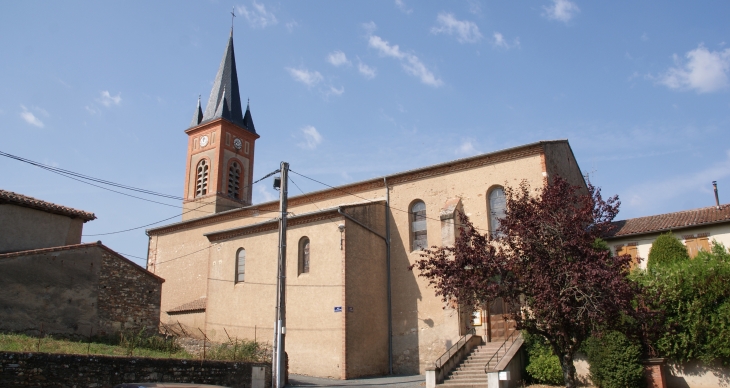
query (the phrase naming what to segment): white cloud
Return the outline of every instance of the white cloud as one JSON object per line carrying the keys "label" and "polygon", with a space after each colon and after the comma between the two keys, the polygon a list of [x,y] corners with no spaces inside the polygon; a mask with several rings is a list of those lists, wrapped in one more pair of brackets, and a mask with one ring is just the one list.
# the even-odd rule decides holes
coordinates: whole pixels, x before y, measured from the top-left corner
{"label": "white cloud", "polygon": [[519,38],[515,38],[511,44],[506,40],[502,34],[498,32],[494,32],[493,37],[494,40],[493,43],[495,46],[500,47],[507,49],[518,47],[520,46]]}
{"label": "white cloud", "polygon": [[647,33],[645,31],[641,36],[641,40],[645,42],[649,40],[649,37]]}
{"label": "white cloud", "polygon": [[419,78],[422,83],[432,86],[437,87],[441,86],[444,83],[439,79],[422,63],[418,57],[412,54],[403,52],[400,50],[398,45],[391,46],[389,43],[378,36],[372,35],[369,39],[369,46],[378,50],[381,55],[392,57],[400,60],[403,68],[408,73]]}
{"label": "white cloud", "polygon": [[413,9],[407,7],[407,6],[403,0],[395,0],[395,3],[399,10],[404,13],[407,14],[411,14],[413,10]]}
{"label": "white cloud", "polygon": [[659,82],[672,89],[692,89],[699,93],[707,93],[716,91],[728,87],[728,72],[730,69],[730,49],[726,49],[721,51],[710,51],[701,44],[698,48],[685,53],[686,63],[684,63],[675,55],[675,67],[670,68],[667,72],[660,77]]}
{"label": "white cloud", "polygon": [[645,209],[688,193],[699,190],[708,194],[707,199],[708,205],[714,205],[714,199],[711,195],[712,189],[709,183],[714,180],[718,180],[730,176],[730,149],[726,153],[726,159],[702,170],[690,174],[676,175],[666,180],[662,181],[647,182],[628,188],[626,196],[628,200],[627,205],[634,208]]}
{"label": "white cloud", "polygon": [[264,28],[268,26],[276,25],[278,21],[274,14],[271,11],[267,11],[265,5],[257,2],[253,1],[251,10],[245,6],[240,6],[236,7],[238,13],[244,16],[252,28]]}
{"label": "white cloud", "polygon": [[377,25],[372,21],[371,21],[367,23],[363,23],[362,26],[366,31],[368,35],[372,35],[377,28]]}
{"label": "white cloud", "polygon": [[98,109],[96,107],[88,105],[86,105],[85,108],[90,114],[94,115],[100,113]]}
{"label": "white cloud", "polygon": [[257,185],[257,192],[258,190],[257,196],[259,199],[257,203],[273,201],[273,200],[277,199],[277,196],[270,191],[269,192],[268,185]]}
{"label": "white cloud", "polygon": [[369,79],[373,79],[376,75],[376,70],[361,62],[359,62],[358,65],[358,70],[360,74]]}
{"label": "white cloud", "polygon": [[292,30],[299,25],[298,24],[296,21],[292,21],[285,24],[287,29],[290,33],[294,31]]}
{"label": "white cloud", "polygon": [[568,0],[552,0],[553,5],[549,6],[544,6],[543,8],[545,12],[544,15],[548,18],[553,20],[557,20],[563,22],[567,22],[574,17],[576,13],[580,12],[580,10],[576,4]]}
{"label": "white cloud", "polygon": [[456,154],[465,155],[473,155],[478,153],[479,152],[475,149],[473,141],[469,140],[466,140],[462,142],[462,143],[456,150]]}
{"label": "white cloud", "polygon": [[323,140],[321,135],[314,126],[309,125],[302,128],[301,129],[304,136],[304,142],[299,144],[300,147],[306,149],[315,149]]}
{"label": "white cloud", "polygon": [[341,51],[338,50],[333,52],[328,55],[327,60],[328,62],[334,66],[338,67],[342,65],[348,64],[348,65],[352,63],[347,59],[347,58],[345,53]]}
{"label": "white cloud", "polygon": [[20,114],[21,118],[29,124],[33,125],[37,127],[42,128],[44,127],[44,123],[24,106],[25,105],[21,105],[22,111]]}
{"label": "white cloud", "polygon": [[476,15],[480,15],[481,13],[481,5],[479,1],[475,0],[468,0],[469,8],[469,12]]}
{"label": "white cloud", "polygon": [[98,100],[98,102],[107,107],[109,107],[112,105],[120,105],[121,101],[122,101],[121,97],[121,93],[119,93],[115,96],[112,96],[109,91],[104,91],[100,92],[101,97]]}
{"label": "white cloud", "polygon": [[333,86],[329,86],[329,88],[327,92],[325,94],[329,96],[330,95],[334,95],[339,96],[343,94],[344,92],[344,86],[342,86],[338,89]]}
{"label": "white cloud", "polygon": [[295,80],[303,83],[309,87],[311,87],[317,84],[323,80],[323,76],[319,72],[315,71],[310,71],[304,68],[300,69],[290,68],[285,68]]}
{"label": "white cloud", "polygon": [[438,34],[457,35],[457,40],[461,43],[474,43],[479,41],[482,37],[478,27],[474,22],[468,21],[461,21],[455,18],[453,14],[445,13],[443,12],[438,14],[437,19],[437,26],[431,28],[431,33]]}

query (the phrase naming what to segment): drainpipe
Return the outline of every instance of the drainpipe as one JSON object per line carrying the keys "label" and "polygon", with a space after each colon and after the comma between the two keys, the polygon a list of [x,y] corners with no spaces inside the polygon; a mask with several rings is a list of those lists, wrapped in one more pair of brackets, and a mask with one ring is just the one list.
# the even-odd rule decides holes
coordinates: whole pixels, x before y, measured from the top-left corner
{"label": "drainpipe", "polygon": [[391,241],[390,228],[390,223],[389,188],[387,182],[387,177],[384,177],[384,184],[386,192],[386,205],[385,210],[386,232],[386,260],[387,282],[387,297],[388,319],[388,354],[389,374],[393,375],[393,355],[392,332],[392,312],[391,289],[391,258],[390,245]]}

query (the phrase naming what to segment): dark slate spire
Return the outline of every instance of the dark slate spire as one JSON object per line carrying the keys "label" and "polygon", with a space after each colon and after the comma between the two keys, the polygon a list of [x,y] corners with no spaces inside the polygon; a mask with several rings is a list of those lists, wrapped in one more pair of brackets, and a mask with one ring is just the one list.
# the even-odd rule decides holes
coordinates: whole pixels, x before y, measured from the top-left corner
{"label": "dark slate spire", "polygon": [[203,118],[203,114],[201,106],[200,96],[199,95],[196,111],[191,122],[190,128],[194,127],[200,124]]}
{"label": "dark slate spire", "polygon": [[256,134],[255,128],[250,110],[250,103],[251,102],[247,103],[247,108],[244,117],[243,121],[246,128],[249,131],[255,134]]}
{"label": "dark slate spire", "polygon": [[226,119],[238,125],[245,127],[243,113],[241,108],[241,104],[235,60],[232,32],[232,29],[225,52],[215,79],[202,121],[204,122],[220,118]]}

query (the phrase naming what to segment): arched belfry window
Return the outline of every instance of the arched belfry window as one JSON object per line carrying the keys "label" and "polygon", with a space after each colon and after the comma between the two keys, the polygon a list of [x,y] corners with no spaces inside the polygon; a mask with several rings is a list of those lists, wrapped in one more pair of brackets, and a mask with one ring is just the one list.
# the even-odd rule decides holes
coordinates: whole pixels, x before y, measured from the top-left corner
{"label": "arched belfry window", "polygon": [[299,263],[298,267],[299,269],[298,273],[301,274],[305,273],[309,273],[310,267],[310,241],[308,237],[301,237],[299,244]]}
{"label": "arched belfry window", "polygon": [[506,200],[503,187],[497,186],[490,190],[488,197],[488,202],[489,226],[489,230],[492,236],[496,236],[497,230],[500,225],[500,220],[505,217],[506,211]]}
{"label": "arched belfry window", "polygon": [[418,200],[413,203],[409,212],[410,216],[411,229],[412,251],[419,250],[427,248],[426,212],[426,204],[422,201]]}
{"label": "arched belfry window", "polygon": [[206,195],[208,190],[208,185],[209,165],[206,159],[202,159],[198,164],[196,170],[196,188],[195,197]]}
{"label": "arched belfry window", "polygon": [[245,273],[245,269],[246,253],[245,249],[242,248],[238,250],[236,257],[236,283],[244,282]]}
{"label": "arched belfry window", "polygon": [[229,168],[228,179],[228,196],[233,198],[240,199],[240,182],[241,170],[240,165],[236,162],[232,162]]}

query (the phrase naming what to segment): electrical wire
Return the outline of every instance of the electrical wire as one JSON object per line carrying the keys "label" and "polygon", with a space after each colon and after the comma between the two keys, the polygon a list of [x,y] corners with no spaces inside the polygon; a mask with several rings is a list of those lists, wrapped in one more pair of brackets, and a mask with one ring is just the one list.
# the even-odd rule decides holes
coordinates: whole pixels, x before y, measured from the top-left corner
{"label": "electrical wire", "polygon": [[[143,228],[161,223],[172,219],[181,216],[181,214],[177,214],[173,216],[166,218],[162,220],[140,226],[132,228],[111,232],[104,233],[90,234],[84,234],[83,237],[87,237],[107,235],[122,233],[140,229]],[[279,172],[278,169],[244,187],[244,189],[252,187],[255,184]],[[210,203],[205,203],[198,207],[189,210],[182,213],[182,214],[186,214],[199,209],[203,207],[208,205]],[[250,216],[253,218],[267,218],[269,217]],[[270,212],[274,212],[272,211],[265,211],[265,213]]]}

